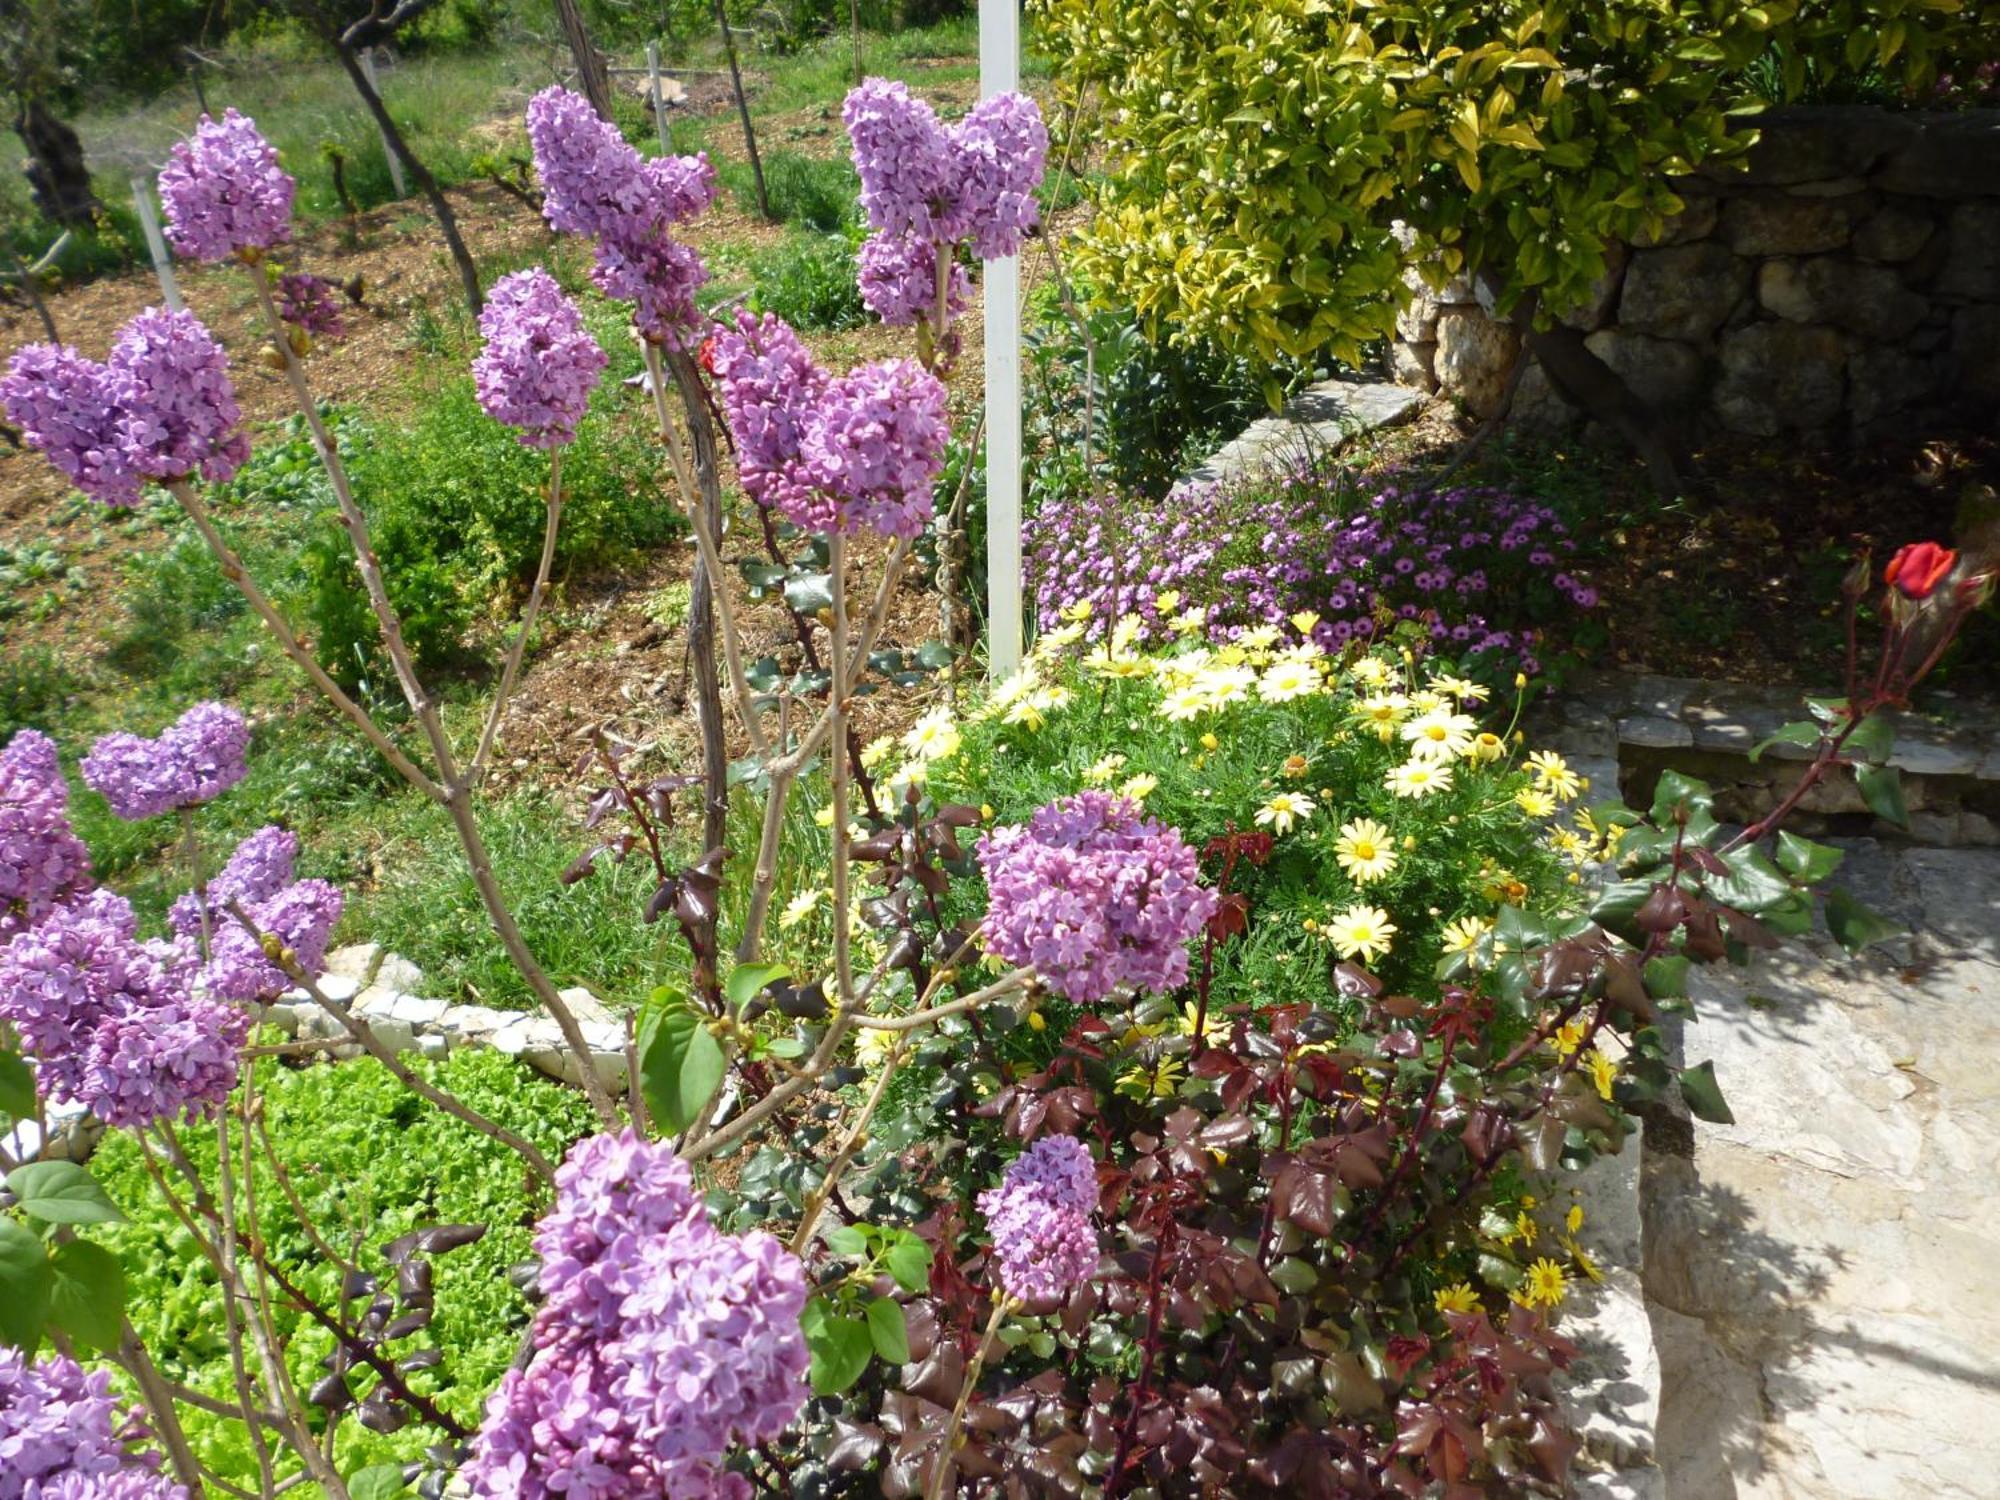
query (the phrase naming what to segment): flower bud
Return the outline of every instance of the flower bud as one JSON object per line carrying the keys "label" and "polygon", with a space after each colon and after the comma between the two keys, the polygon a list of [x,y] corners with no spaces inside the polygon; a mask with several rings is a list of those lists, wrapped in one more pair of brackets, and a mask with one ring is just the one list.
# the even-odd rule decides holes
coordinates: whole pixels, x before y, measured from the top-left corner
{"label": "flower bud", "polygon": [[1894,555],[1884,571],[1883,581],[1912,601],[1926,599],[1957,565],[1959,553],[1932,542],[1921,542],[1904,546]]}

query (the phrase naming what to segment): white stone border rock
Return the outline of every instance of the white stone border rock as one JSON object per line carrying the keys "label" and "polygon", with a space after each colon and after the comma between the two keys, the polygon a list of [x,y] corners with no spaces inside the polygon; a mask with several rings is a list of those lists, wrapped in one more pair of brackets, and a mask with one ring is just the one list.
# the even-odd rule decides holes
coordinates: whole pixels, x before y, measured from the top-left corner
{"label": "white stone border rock", "polygon": [[[546,1016],[421,997],[422,973],[413,963],[372,943],[353,944],[330,954],[318,988],[329,998],[349,1005],[356,1017],[366,1020],[383,1045],[397,1054],[413,1051],[435,1059],[466,1046],[485,1046],[522,1060],[545,1075],[576,1087],[582,1085],[581,1063],[565,1046],[558,1025]],[[576,987],[559,992],[578,1020],[600,1079],[614,1092],[626,1087],[625,1024],[586,988]],[[362,1053],[340,1022],[301,989],[287,992],[269,1008],[267,1019],[297,1039],[342,1039],[329,1051],[338,1059]]]}

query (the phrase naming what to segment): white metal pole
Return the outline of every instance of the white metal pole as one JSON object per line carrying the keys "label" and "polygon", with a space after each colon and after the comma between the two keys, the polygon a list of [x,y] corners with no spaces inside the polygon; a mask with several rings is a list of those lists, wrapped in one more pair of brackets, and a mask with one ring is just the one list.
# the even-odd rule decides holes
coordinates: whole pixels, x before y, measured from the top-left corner
{"label": "white metal pole", "polygon": [[646,53],[650,82],[652,106],[654,111],[660,152],[665,155],[670,153],[668,125],[665,112],[666,106],[664,97],[660,67],[660,48],[657,40],[647,42]]}
{"label": "white metal pole", "polygon": [[[996,680],[1010,675],[1020,664],[1023,646],[1023,600],[1021,576],[1021,434],[1019,261],[1013,257],[985,262],[983,286],[987,477],[988,648],[990,669]],[[979,0],[981,98],[1019,87],[1019,0]]]}
{"label": "white metal pole", "polygon": [[183,307],[167,246],[164,240],[153,197],[152,185],[145,175],[133,172],[130,179],[134,201],[148,247],[150,256],[167,305],[173,311],[182,311]]}
{"label": "white metal pole", "polygon": [[[399,200],[408,196],[401,159],[391,147],[386,132],[378,132],[396,196]],[[372,47],[361,50],[360,59],[363,72],[371,89],[383,103],[386,110],[386,101],[379,86]]]}

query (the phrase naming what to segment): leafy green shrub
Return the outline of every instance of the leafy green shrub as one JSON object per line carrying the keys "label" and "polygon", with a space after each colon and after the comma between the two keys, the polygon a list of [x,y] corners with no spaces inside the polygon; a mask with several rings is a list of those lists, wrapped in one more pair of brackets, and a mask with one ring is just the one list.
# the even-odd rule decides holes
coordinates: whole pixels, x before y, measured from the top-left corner
{"label": "leafy green shrub", "polygon": [[[367,1059],[294,1071],[266,1061],[258,1070],[267,1129],[286,1174],[281,1183],[269,1157],[257,1151],[254,1191],[257,1228],[284,1275],[324,1306],[337,1306],[343,1273],[301,1225],[286,1196],[295,1191],[333,1250],[390,1283],[394,1277],[378,1252],[387,1241],[421,1226],[454,1223],[487,1225],[483,1239],[434,1259],[438,1314],[428,1329],[395,1344],[399,1357],[429,1345],[443,1352],[437,1369],[411,1376],[413,1386],[462,1423],[476,1426],[482,1402],[516,1353],[529,1308],[507,1272],[531,1256],[530,1227],[542,1204],[525,1188],[520,1158],[414,1096],[377,1063]],[[109,1136],[92,1162],[92,1172],[132,1222],[92,1233],[124,1260],[130,1316],[166,1375],[219,1399],[235,1400],[219,1288],[211,1266],[153,1187],[140,1147],[127,1132]],[[591,1126],[581,1095],[533,1075],[514,1059],[486,1050],[466,1050],[437,1063],[413,1061],[412,1066],[556,1159]],[[185,1404],[182,1418],[203,1461],[238,1484],[255,1484],[256,1466],[242,1425]],[[320,1380],[333,1339],[285,1297],[274,1297],[271,1311],[292,1377],[304,1392]],[[391,1435],[368,1434],[350,1422],[344,1430],[341,1470],[418,1457],[439,1434],[416,1425]],[[182,1135],[189,1155],[213,1181],[216,1141],[213,1131],[187,1130]]]}
{"label": "leafy green shrub", "polygon": [[[401,427],[374,426],[348,461],[388,587],[419,663],[449,662],[460,652],[472,621],[497,597],[505,599],[530,583],[541,550],[548,471],[547,457],[523,447],[479,408],[470,378],[455,374],[437,380],[411,424]],[[601,565],[677,535],[682,522],[659,483],[657,450],[635,429],[613,421],[610,395],[604,389],[563,458],[564,516],[556,557],[559,571]],[[329,671],[351,683],[379,674],[377,633],[344,530],[329,509],[303,558],[317,650]]]}
{"label": "leafy green shrub", "polygon": [[755,312],[772,312],[796,327],[811,330],[838,331],[862,326],[869,318],[859,293],[855,240],[847,232],[809,235],[793,234],[753,258],[751,307]]}
{"label": "leafy green shrub", "polygon": [[[1648,0],[1551,7],[1527,0],[1472,6],[1441,0],[1325,4],[1318,0],[1227,0],[1191,7],[1164,0],[1113,6],[1098,0],[1037,0],[1033,7],[1068,86],[1099,98],[1098,128],[1113,164],[1081,259],[1109,296],[1140,308],[1150,329],[1180,338],[1203,336],[1266,359],[1326,349],[1353,365],[1369,341],[1389,334],[1405,263],[1492,275],[1503,309],[1533,291],[1551,313],[1580,303],[1604,269],[1607,243],[1652,232],[1681,207],[1669,179],[1705,161],[1739,157],[1756,137],[1750,69],[1771,53],[1788,99],[1808,80],[1893,67],[1906,87],[1920,89],[1944,66],[2000,55],[2000,12],[1993,7],[1880,0],[1758,6],[1711,0],[1665,7]],[[1399,242],[1397,220],[1415,231]]]}
{"label": "leafy green shrub", "polygon": [[135,554],[127,560],[123,598],[129,619],[107,652],[112,663],[125,673],[157,678],[166,674],[183,655],[191,633],[216,628],[243,614],[247,606],[192,526],[177,529],[165,547]]}
{"label": "leafy green shrub", "polygon": [[49,731],[70,696],[82,686],[81,681],[53,649],[43,644],[26,647],[9,645],[0,649],[0,744],[4,744],[17,729],[31,727]]}
{"label": "leafy green shrub", "polygon": [[1029,483],[1035,496],[1070,494],[1087,487],[1083,467],[1087,418],[1097,481],[1149,496],[1159,496],[1200,459],[1314,376],[1311,366],[1284,360],[1274,366],[1231,354],[1209,338],[1160,339],[1149,336],[1141,320],[1129,310],[1095,307],[1083,312],[1087,328],[1081,331],[1049,290],[1045,292],[1024,335],[1029,359],[1028,434],[1041,456]]}

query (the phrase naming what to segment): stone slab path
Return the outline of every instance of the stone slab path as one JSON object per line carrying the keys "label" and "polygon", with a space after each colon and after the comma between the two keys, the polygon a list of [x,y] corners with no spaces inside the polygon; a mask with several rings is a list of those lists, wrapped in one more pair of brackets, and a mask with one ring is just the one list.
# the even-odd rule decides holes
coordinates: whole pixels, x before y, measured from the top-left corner
{"label": "stone slab path", "polygon": [[1711,1060],[1737,1123],[1651,1132],[1642,1166],[1643,1282],[1661,1373],[1656,1451],[1668,1500],[1984,1500],[2000,1495],[2000,954],[2000,851],[1893,848],[1859,840],[1834,880],[1910,925],[1913,935],[1854,961],[1830,944],[1792,944],[1747,971],[1707,976],[1683,1040],[1688,1061]]}

